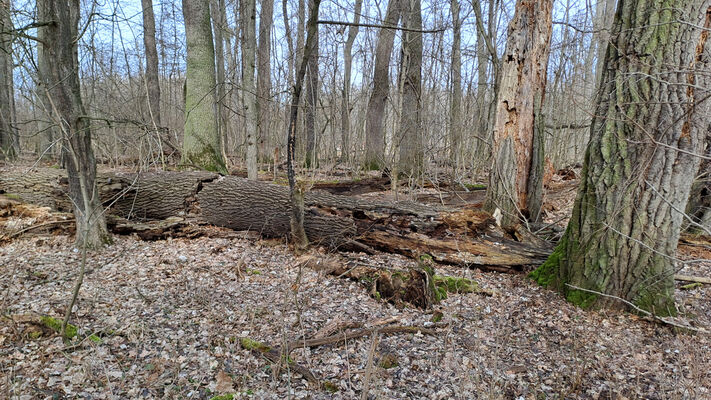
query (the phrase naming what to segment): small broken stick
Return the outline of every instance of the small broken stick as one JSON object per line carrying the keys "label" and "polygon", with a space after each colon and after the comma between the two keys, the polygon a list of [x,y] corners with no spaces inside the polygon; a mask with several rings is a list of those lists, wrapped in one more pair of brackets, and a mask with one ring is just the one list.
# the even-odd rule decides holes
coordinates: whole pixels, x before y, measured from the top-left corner
{"label": "small broken stick", "polygon": [[273,363],[279,365],[284,361],[288,366],[288,368],[300,374],[311,383],[319,387],[321,386],[320,380],[308,369],[302,366],[283,354],[279,347],[274,348],[262,343],[246,337],[240,338],[240,343],[243,348],[251,351],[256,355],[261,355]]}

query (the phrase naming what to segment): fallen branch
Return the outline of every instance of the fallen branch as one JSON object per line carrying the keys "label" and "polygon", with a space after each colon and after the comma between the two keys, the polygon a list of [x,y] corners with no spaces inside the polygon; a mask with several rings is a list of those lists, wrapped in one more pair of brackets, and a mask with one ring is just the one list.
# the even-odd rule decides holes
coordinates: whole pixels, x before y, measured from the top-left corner
{"label": "fallen branch", "polygon": [[288,367],[288,368],[300,374],[311,383],[319,387],[321,386],[320,380],[308,369],[300,365],[283,354],[278,347],[274,348],[257,341],[256,341],[246,337],[240,339],[240,343],[243,348],[252,351],[254,354],[263,356],[271,362],[280,366],[285,361]]}
{"label": "fallen branch", "polygon": [[601,292],[582,288],[574,285],[566,284],[565,285],[573,289],[617,300],[627,305],[636,311],[648,317],[652,320],[662,324],[685,330],[691,331],[704,334],[709,334],[708,330],[701,328],[697,328],[686,325],[682,325],[673,321],[668,318],[656,316],[652,313],[637,306],[631,302],[617,296],[606,294]]}
{"label": "fallen branch", "polygon": [[418,332],[436,337],[437,332],[431,329],[417,326],[412,326],[396,325],[379,328],[365,328],[321,338],[298,341],[294,341],[288,344],[288,353],[299,348],[308,348],[337,343],[343,341],[370,335],[376,332],[380,334],[409,333],[413,333],[414,334]]}
{"label": "fallen branch", "polygon": [[678,281],[691,282],[705,284],[711,284],[711,278],[692,276],[678,274],[674,274],[674,279]]}

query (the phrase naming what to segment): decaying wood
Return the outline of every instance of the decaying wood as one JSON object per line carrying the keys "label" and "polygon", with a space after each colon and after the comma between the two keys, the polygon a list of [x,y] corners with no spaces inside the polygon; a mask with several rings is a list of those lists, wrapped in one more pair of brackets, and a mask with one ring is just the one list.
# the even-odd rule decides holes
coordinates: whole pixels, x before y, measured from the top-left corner
{"label": "decaying wood", "polygon": [[674,279],[678,281],[691,282],[705,284],[710,284],[711,286],[711,278],[703,277],[691,276],[678,274],[674,274]]}
{"label": "decaying wood", "polygon": [[[311,190],[305,194],[305,230],[310,242],[334,249],[359,250],[370,249],[401,254],[415,258],[427,253],[438,262],[502,271],[520,270],[544,262],[553,246],[531,245],[509,239],[496,226],[490,215],[475,207],[456,210],[443,207],[406,202],[375,201]],[[178,217],[195,222],[211,224],[236,230],[254,230],[269,238],[289,235],[290,207],[288,188],[275,184],[203,172],[151,172],[138,175],[127,173],[99,173],[97,179],[101,200],[113,215],[131,220],[162,220]],[[12,194],[25,201],[61,210],[71,210],[66,194],[66,178],[61,170],[39,169],[24,173],[8,173],[0,175],[0,192]],[[171,234],[178,235],[188,222],[172,219],[162,223],[167,234],[159,234],[160,227],[140,227],[133,230],[143,232],[146,238],[161,238]],[[113,228],[119,231],[131,224],[115,224]]]}

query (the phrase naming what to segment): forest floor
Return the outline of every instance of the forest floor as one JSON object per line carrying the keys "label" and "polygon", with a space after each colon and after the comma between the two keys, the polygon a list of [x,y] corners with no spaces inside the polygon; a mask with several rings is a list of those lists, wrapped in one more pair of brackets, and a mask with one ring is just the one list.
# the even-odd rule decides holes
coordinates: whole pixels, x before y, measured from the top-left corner
{"label": "forest floor", "polygon": [[[566,302],[560,295],[537,286],[523,274],[487,273],[448,266],[437,266],[438,274],[468,277],[492,294],[452,294],[432,310],[401,308],[371,297],[360,283],[306,268],[281,240],[262,240],[240,232],[228,238],[173,239],[150,242],[117,235],[113,244],[88,256],[86,277],[71,322],[79,328],[77,338],[69,344],[38,323],[40,316],[62,317],[76,276],[81,255],[66,234],[34,234],[0,246],[0,398],[34,399],[39,398],[125,399],[142,398],[176,398],[209,399],[218,394],[233,394],[235,398],[274,399],[292,398],[331,399],[541,399],[545,398],[638,399],[711,399],[711,336],[674,329],[628,313],[613,311],[584,311]],[[379,329],[393,324],[422,327],[424,333],[378,333],[319,347],[293,350],[290,358],[328,384],[326,389],[316,387],[286,365],[279,366],[241,347],[240,338],[247,337],[271,345],[313,338],[330,328],[352,324]],[[711,328],[711,289],[708,285],[682,289],[679,283],[676,297],[684,319],[701,328]],[[574,184],[562,184],[550,193],[547,219],[563,221],[571,208]],[[350,254],[365,264],[403,267],[415,261],[389,254],[372,256]],[[710,243],[680,244],[680,259],[711,259]],[[711,277],[711,263],[690,263],[679,273]],[[322,257],[317,248],[311,257]]]}

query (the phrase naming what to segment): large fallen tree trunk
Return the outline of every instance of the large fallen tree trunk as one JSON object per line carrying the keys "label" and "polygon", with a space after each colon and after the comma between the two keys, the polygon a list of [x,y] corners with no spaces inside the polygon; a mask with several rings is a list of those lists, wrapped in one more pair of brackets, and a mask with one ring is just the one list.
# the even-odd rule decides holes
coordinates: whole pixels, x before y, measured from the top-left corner
{"label": "large fallen tree trunk", "polygon": [[[542,263],[552,249],[548,246],[529,245],[506,238],[489,215],[475,208],[455,210],[406,202],[391,202],[367,200],[312,190],[305,195],[305,229],[310,241],[335,249],[378,250],[414,257],[429,253],[435,261],[503,271],[518,270]],[[289,234],[290,201],[287,187],[230,176],[222,177],[212,173],[194,172],[154,172],[141,174],[99,173],[97,179],[102,200],[112,214],[129,219],[157,220],[172,217],[183,217],[237,230],[252,230],[268,237],[279,237]],[[62,211],[71,209],[65,194],[66,178],[62,170],[41,169],[26,173],[4,173],[0,178],[0,192],[34,203]]]}

